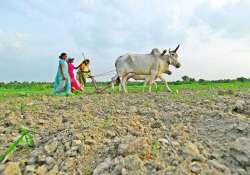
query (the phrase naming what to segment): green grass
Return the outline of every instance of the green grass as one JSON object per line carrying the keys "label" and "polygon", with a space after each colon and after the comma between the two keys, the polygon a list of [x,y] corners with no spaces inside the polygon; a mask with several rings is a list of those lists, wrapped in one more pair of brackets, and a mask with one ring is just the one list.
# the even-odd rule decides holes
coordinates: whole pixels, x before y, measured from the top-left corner
{"label": "green grass", "polygon": [[160,151],[160,142],[157,140],[153,140],[151,149],[152,153],[153,156],[156,157],[157,157]]}
{"label": "green grass", "polygon": [[[176,92],[180,92],[184,90],[223,90],[230,89],[234,91],[243,91],[249,93],[250,93],[250,81],[241,82],[239,81],[231,81],[229,82],[205,82],[201,83],[197,82],[188,82],[170,83],[169,85],[172,90],[177,94]],[[14,96],[19,96],[21,97],[45,95],[52,96],[53,94],[53,88],[51,84],[47,83],[48,84],[40,83],[35,83],[26,85],[11,83],[12,84],[8,84],[0,86],[0,101],[4,99],[5,97]],[[128,91],[132,93],[135,93],[142,92],[143,87],[143,83],[137,82],[131,82],[129,83],[128,84]],[[94,93],[95,89],[90,85],[92,84],[88,84],[85,89],[84,93]],[[158,83],[158,87],[157,92],[161,92],[165,90],[165,88],[164,84],[160,83]],[[102,88],[107,85],[105,84],[107,83],[99,83],[96,85],[100,88]],[[118,93],[118,87],[116,87],[114,93]],[[110,92],[113,92],[111,88],[106,91]],[[152,91],[156,92],[156,90],[154,86]],[[206,93],[202,94],[199,94],[206,96]],[[147,88],[144,90],[148,90]]]}

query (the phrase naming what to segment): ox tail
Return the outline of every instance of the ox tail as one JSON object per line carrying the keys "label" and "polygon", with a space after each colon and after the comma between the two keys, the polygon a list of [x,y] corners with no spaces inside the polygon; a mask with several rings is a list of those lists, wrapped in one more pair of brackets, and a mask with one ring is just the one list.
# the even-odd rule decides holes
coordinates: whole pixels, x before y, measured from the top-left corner
{"label": "ox tail", "polygon": [[121,81],[119,76],[117,75],[112,78],[112,83],[115,84],[119,85]]}
{"label": "ox tail", "polygon": [[116,84],[118,84],[118,86],[121,82],[119,75],[116,80]]}
{"label": "ox tail", "polygon": [[114,92],[115,89],[115,85],[120,85],[121,81],[120,82],[120,78],[117,74],[116,76],[112,77],[110,85],[112,88]]}

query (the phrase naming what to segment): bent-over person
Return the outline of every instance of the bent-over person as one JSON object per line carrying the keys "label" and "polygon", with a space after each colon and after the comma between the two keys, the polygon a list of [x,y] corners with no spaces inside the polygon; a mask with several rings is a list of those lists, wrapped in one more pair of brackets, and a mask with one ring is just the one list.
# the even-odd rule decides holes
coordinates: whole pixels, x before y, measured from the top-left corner
{"label": "bent-over person", "polygon": [[85,59],[78,67],[75,67],[78,69],[77,74],[77,79],[80,84],[82,89],[86,86],[87,78],[90,78],[91,79],[93,84],[96,89],[97,89],[96,82],[94,78],[95,77],[91,75],[90,65],[90,61],[89,59]]}

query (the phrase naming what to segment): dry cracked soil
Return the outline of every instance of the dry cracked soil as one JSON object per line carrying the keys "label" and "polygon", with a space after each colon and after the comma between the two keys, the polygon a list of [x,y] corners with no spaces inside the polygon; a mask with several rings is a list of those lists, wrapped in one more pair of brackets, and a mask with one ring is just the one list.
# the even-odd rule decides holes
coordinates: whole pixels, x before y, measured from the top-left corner
{"label": "dry cracked soil", "polygon": [[0,107],[0,153],[4,152],[8,147],[19,135],[19,128],[24,126],[29,128],[35,140],[35,145],[32,149],[20,144],[0,165],[0,174],[7,175],[32,175],[55,175],[60,174],[87,175],[91,174],[98,175],[186,175],[190,174],[213,175],[222,174],[231,175],[250,175],[250,95],[239,92],[233,92],[229,91],[221,92],[215,90],[202,97],[199,91],[184,91],[175,96],[171,96],[167,93],[149,94],[143,93],[91,95],[67,97],[40,96],[26,97],[11,97],[1,102]]}

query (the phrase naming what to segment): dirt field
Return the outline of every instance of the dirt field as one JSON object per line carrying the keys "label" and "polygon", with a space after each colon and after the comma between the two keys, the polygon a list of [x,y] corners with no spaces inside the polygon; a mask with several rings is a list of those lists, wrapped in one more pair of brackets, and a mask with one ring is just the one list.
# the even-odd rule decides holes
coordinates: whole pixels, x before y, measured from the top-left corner
{"label": "dirt field", "polygon": [[191,174],[214,175],[225,174],[246,175],[250,174],[250,94],[241,91],[219,90],[214,90],[202,92],[206,90],[182,90],[175,96],[164,92],[156,94],[139,93],[91,95],[67,97],[57,97],[44,95],[28,97],[10,97],[0,102],[0,146],[1,154],[19,135],[18,129],[23,126],[31,129],[36,143],[35,148],[28,148],[20,145],[0,166],[0,174],[8,175],[13,174],[36,174],[40,175],[51,174],[59,174],[130,175],[138,175],[142,174],[151,175],[180,175]]}

